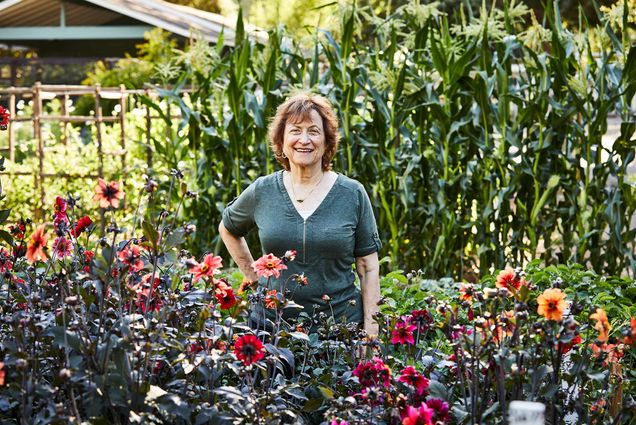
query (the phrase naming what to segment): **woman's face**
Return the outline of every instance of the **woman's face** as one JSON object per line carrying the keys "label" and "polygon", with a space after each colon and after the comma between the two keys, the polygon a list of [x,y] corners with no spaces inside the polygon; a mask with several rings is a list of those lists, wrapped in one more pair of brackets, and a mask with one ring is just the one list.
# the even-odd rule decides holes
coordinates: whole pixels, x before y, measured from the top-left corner
{"label": "woman's face", "polygon": [[300,122],[293,123],[288,120],[285,126],[283,141],[283,152],[290,161],[290,165],[305,168],[319,166],[322,168],[322,158],[325,151],[325,138],[322,118],[317,111],[311,110],[309,116]]}

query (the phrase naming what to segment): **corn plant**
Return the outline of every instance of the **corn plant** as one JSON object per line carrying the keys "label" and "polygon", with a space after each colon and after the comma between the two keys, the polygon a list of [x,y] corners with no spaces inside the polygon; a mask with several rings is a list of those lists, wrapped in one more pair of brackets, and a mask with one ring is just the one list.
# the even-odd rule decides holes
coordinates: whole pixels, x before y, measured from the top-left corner
{"label": "corn plant", "polygon": [[[578,32],[569,31],[562,21],[557,3],[547,6],[542,24],[536,21],[524,5],[506,0],[502,8],[483,9],[474,15],[467,10],[449,17],[433,5],[406,4],[386,19],[375,16],[370,9],[350,7],[342,11],[341,28],[337,32],[318,31],[310,48],[303,46],[279,28],[271,31],[265,43],[247,35],[239,17],[235,47],[208,47],[207,54],[213,58],[204,72],[184,66],[180,82],[192,85],[194,92],[187,96],[175,89],[165,95],[183,111],[183,143],[189,144],[179,160],[192,163],[190,178],[197,183],[201,197],[185,206],[184,213],[199,220],[197,242],[201,251],[218,241],[215,230],[225,204],[257,177],[277,169],[266,138],[267,122],[280,102],[295,89],[311,89],[330,97],[338,111],[342,138],[334,169],[362,181],[371,195],[386,253],[401,267],[421,270],[428,275],[461,277],[468,271],[524,264],[537,257],[548,263],[583,262],[602,272],[635,274],[634,240],[636,229],[630,224],[636,210],[634,184],[627,171],[634,156],[636,122],[631,105],[636,91],[636,50],[631,44],[625,2],[622,26],[615,26],[599,11],[599,26],[589,25],[581,15]],[[609,146],[602,145],[609,115],[621,117],[621,135]]]}

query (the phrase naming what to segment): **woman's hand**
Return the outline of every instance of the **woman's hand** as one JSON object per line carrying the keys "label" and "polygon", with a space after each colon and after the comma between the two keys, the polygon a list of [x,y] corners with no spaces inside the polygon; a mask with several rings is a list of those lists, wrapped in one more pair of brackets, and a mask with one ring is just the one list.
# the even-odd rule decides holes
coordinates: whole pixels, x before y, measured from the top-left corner
{"label": "woman's hand", "polygon": [[375,321],[367,322],[365,319],[364,327],[363,327],[368,337],[368,338],[373,339],[377,338],[379,333],[379,326]]}
{"label": "woman's hand", "polygon": [[235,236],[226,229],[221,221],[218,228],[220,236],[232,258],[244,275],[244,279],[254,282],[258,281],[258,277],[251,266],[254,261],[248,246],[244,238]]}
{"label": "woman's hand", "polygon": [[361,289],[364,319],[363,326],[368,336],[372,336],[377,337],[379,330],[379,325],[375,322],[374,315],[379,309],[378,304],[380,300],[379,269],[379,262],[377,252],[361,257],[356,258],[356,270],[361,282]]}

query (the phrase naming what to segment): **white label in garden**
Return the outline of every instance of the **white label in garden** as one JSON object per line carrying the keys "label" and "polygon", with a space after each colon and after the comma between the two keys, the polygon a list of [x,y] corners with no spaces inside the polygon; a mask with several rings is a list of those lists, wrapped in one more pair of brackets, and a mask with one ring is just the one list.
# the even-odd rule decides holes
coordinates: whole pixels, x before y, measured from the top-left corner
{"label": "white label in garden", "polygon": [[510,425],[544,425],[545,421],[544,420],[545,405],[541,403],[524,401],[512,401],[509,406],[509,419]]}

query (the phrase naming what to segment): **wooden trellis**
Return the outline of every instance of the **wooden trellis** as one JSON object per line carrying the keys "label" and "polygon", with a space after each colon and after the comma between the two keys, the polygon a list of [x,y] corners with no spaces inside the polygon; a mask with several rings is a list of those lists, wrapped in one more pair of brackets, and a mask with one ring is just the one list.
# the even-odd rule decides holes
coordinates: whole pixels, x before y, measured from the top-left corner
{"label": "wooden trellis", "polygon": [[[34,137],[37,142],[37,170],[4,171],[0,174],[23,175],[33,175],[36,190],[40,198],[40,206],[45,205],[45,180],[51,178],[80,179],[95,179],[103,176],[104,155],[120,156],[122,176],[126,175],[126,158],[128,152],[126,146],[126,111],[129,97],[138,95],[155,96],[154,90],[150,88],[133,90],[126,89],[125,86],[105,88],[98,85],[93,86],[71,85],[47,85],[37,82],[33,87],[12,87],[0,89],[0,99],[7,99],[10,116],[8,130],[8,147],[0,149],[7,153],[11,162],[15,161],[15,124],[21,122],[32,122]],[[74,122],[91,123],[95,124],[98,158],[98,165],[96,173],[84,174],[70,172],[46,173],[44,169],[45,159],[44,141],[42,134],[42,124],[46,121],[62,123],[61,143],[66,144],[68,135],[67,125]],[[82,95],[92,95],[95,100],[94,115],[88,116],[71,115],[66,106],[71,96],[80,96]],[[120,122],[120,149],[112,152],[104,152],[102,142],[102,123],[113,123]],[[145,135],[148,146],[147,155],[148,168],[152,166],[151,135],[152,121],[161,117],[152,114],[149,107],[145,105]],[[61,115],[49,115],[43,113],[43,101],[57,98],[62,97]],[[119,101],[120,109],[118,116],[103,116],[101,101],[105,99]],[[17,116],[16,103],[17,98],[32,100],[33,109],[31,117]],[[40,221],[43,217],[43,211],[39,207],[35,213],[35,218]]]}

